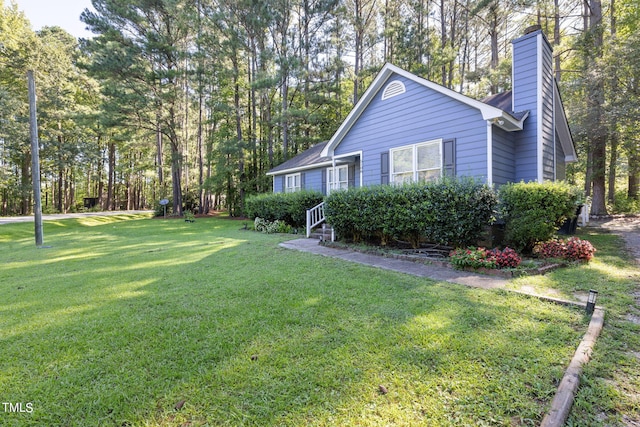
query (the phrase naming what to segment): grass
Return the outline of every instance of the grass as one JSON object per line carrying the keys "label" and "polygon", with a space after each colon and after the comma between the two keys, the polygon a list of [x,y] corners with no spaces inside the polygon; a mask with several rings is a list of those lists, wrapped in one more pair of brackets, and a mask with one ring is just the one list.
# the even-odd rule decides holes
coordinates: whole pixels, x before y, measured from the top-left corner
{"label": "grass", "polygon": [[605,326],[596,345],[592,360],[585,368],[576,400],[567,425],[572,426],[595,426],[640,425],[640,325],[631,321],[630,315],[640,315],[640,270],[632,262],[620,237],[594,228],[585,228],[578,236],[591,242],[597,248],[596,257],[589,264],[556,270],[546,275],[517,279],[512,282],[514,287],[529,285],[543,293],[550,288],[559,291],[562,298],[575,299],[575,295],[585,295],[591,289],[599,290],[598,304],[606,308]]}
{"label": "grass", "polygon": [[[0,227],[0,402],[32,404],[33,412],[0,412],[1,426],[167,426],[244,425],[248,426],[423,425],[538,425],[589,321],[580,311],[505,292],[472,289],[279,248],[278,243],[292,236],[261,234],[241,229],[243,223],[226,219],[197,219],[195,223],[124,216],[45,222],[45,249],[34,248],[32,224],[9,224]],[[575,422],[586,419],[589,407],[614,405],[615,386],[600,388],[615,379],[614,360],[626,352],[620,341],[633,331],[622,323],[607,327],[579,398]],[[588,266],[555,273],[550,282],[534,286],[557,286],[573,273],[600,279],[608,275],[600,261]],[[613,304],[613,316],[621,317],[626,303],[618,293],[610,299],[603,291],[602,304]],[[612,248],[610,261],[621,263],[613,269],[632,272],[626,260],[617,259]],[[571,293],[577,285],[575,279],[562,290]],[[633,385],[631,371],[624,377]]]}

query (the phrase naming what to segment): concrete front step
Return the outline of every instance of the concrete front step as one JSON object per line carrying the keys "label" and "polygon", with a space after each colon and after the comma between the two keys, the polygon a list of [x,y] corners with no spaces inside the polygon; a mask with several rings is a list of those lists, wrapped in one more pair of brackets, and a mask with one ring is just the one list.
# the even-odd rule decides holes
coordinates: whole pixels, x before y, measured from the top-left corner
{"label": "concrete front step", "polygon": [[333,230],[331,226],[324,224],[322,224],[322,226],[314,229],[311,234],[309,238],[318,240],[323,241],[331,241],[332,239],[332,232]]}

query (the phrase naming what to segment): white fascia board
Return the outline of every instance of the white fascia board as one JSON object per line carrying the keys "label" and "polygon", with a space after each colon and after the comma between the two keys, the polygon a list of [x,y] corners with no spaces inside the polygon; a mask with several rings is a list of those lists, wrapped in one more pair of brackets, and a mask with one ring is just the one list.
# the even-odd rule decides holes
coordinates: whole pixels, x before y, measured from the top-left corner
{"label": "white fascia board", "polygon": [[332,161],[325,161],[325,162],[304,166],[271,172],[266,173],[267,176],[273,176],[286,174],[295,173],[312,169],[315,169],[332,165]]}
{"label": "white fascia board", "polygon": [[544,183],[544,155],[543,120],[543,93],[542,89],[543,75],[543,55],[542,36],[540,32],[537,37],[537,73],[536,77],[537,99],[537,131],[537,174],[539,183]]}
{"label": "white fascia board", "polygon": [[554,78],[554,102],[555,108],[554,112],[555,130],[557,133],[565,155],[565,162],[576,162],[578,159],[572,137],[561,98],[557,81]]}

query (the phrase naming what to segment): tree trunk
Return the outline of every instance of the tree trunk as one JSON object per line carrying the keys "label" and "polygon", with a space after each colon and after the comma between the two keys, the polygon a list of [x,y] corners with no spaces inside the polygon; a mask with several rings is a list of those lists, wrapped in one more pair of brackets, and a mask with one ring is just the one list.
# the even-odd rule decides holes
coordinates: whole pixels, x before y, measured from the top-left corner
{"label": "tree trunk", "polygon": [[[607,141],[603,117],[604,93],[604,83],[602,78],[597,77],[590,87],[587,104],[589,111],[589,123],[593,126],[590,135],[590,143],[592,147],[592,182],[593,188],[591,214],[596,215],[607,215],[606,198],[606,155]],[[592,37],[592,54],[595,55],[590,63],[590,67],[598,67],[597,61],[602,57],[603,36],[601,0],[590,0],[590,10],[591,14],[589,24],[590,37]],[[597,71],[591,74],[598,76]]]}
{"label": "tree trunk", "polygon": [[640,199],[640,154],[636,146],[635,151],[629,154],[629,161],[628,184],[628,188],[627,195],[629,199],[638,200]]}
{"label": "tree trunk", "polygon": [[28,152],[22,157],[21,174],[21,188],[20,195],[21,193],[20,212],[21,215],[27,215],[31,212],[30,203],[31,200],[29,188],[30,188],[31,177],[29,171],[30,171],[31,157]]}

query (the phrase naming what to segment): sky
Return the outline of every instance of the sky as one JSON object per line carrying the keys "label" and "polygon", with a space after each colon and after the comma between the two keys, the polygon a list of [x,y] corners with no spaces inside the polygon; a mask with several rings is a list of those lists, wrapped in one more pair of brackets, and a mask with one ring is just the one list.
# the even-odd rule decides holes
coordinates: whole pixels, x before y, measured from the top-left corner
{"label": "sky", "polygon": [[[85,8],[91,8],[91,0],[15,0],[19,10],[23,11],[30,22],[33,30],[37,31],[46,26],[59,26],[77,38],[90,38],[93,34],[85,29],[86,25],[80,21],[80,15]],[[9,4],[11,0],[5,0],[5,5]]]}

